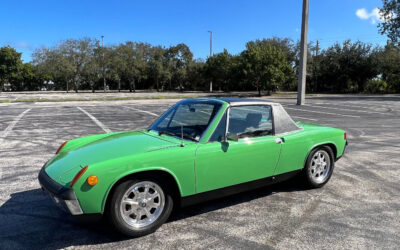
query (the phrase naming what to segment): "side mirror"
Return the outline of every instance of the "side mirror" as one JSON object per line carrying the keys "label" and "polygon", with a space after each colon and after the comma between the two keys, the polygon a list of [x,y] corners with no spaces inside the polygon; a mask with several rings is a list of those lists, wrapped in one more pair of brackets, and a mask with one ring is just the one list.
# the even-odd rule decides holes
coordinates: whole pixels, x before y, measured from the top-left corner
{"label": "side mirror", "polygon": [[239,139],[239,138],[238,134],[228,134],[226,138],[228,142],[229,141],[236,141],[236,143]]}

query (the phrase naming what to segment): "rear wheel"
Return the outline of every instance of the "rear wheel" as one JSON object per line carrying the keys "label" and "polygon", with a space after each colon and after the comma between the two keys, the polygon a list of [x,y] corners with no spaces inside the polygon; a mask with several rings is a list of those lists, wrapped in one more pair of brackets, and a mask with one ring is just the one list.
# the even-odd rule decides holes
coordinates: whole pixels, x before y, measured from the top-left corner
{"label": "rear wheel", "polygon": [[128,180],[118,185],[112,197],[110,206],[110,220],[114,227],[122,233],[129,236],[136,237],[142,236],[153,232],[163,224],[168,218],[172,210],[173,204],[173,200],[169,191],[162,181],[152,178],[140,178],[142,179]]}
{"label": "rear wheel", "polygon": [[306,165],[304,170],[304,174],[307,182],[311,187],[316,188],[321,187],[327,183],[331,177],[334,167],[334,157],[333,152],[331,148],[327,146],[322,146],[312,150],[307,158]]}

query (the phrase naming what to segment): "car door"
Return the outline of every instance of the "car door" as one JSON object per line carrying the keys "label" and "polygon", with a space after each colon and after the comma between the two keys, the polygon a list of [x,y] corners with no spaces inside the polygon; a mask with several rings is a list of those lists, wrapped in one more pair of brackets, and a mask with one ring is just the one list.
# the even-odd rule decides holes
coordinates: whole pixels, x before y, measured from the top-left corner
{"label": "car door", "polygon": [[[273,134],[273,126],[271,105],[247,105],[245,106],[234,106],[230,107],[223,117],[207,143],[199,145],[196,154],[195,162],[196,184],[196,192],[199,193],[267,177],[273,175],[276,166],[279,158],[281,148],[281,144],[275,141],[276,137]],[[226,132],[230,135],[238,135],[240,138],[236,141],[232,140],[224,141]]]}

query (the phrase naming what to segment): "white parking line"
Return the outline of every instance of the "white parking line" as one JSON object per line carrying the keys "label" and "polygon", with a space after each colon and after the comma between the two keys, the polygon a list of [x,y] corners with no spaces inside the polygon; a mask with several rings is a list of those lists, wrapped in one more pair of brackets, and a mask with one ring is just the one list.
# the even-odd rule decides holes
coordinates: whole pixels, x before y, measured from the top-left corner
{"label": "white parking line", "polygon": [[78,109],[84,113],[90,118],[102,129],[107,133],[113,132],[107,127],[107,126],[102,123],[96,118],[92,115],[82,108],[81,107],[77,107],[77,109]]}
{"label": "white parking line", "polygon": [[317,119],[308,118],[297,116],[291,116],[292,118],[299,119],[303,119],[308,120],[317,121]]}
{"label": "white parking line", "polygon": [[394,108],[393,104],[392,106],[382,105],[378,105],[372,102],[365,103],[359,102],[356,104],[363,104],[363,106],[357,105],[352,104],[354,103],[348,102],[344,102],[340,104],[334,103],[327,103],[323,102],[323,103],[318,102],[313,104],[322,105],[330,105],[339,106],[343,106],[343,105],[347,107],[358,108],[368,109],[372,108],[383,109],[392,109]]}
{"label": "white parking line", "polygon": [[20,114],[14,119],[12,123],[10,123],[8,127],[1,133],[0,138],[5,138],[12,130],[18,122],[25,114],[31,110],[31,108],[30,108],[26,110]]}
{"label": "white parking line", "polygon": [[[319,108],[329,109],[340,110],[347,110],[355,112],[368,113],[387,114],[386,113],[373,111],[357,110],[351,109],[345,108],[347,109],[339,108],[331,107],[327,107],[316,104],[311,104],[307,105],[304,106],[308,106],[313,107],[317,106]],[[329,105],[331,105],[330,103]],[[391,113],[390,115],[392,115]]]}
{"label": "white parking line", "polygon": [[286,106],[285,109],[287,109],[301,111],[315,113],[326,114],[330,115],[334,115],[346,117],[360,118],[360,116],[348,115],[343,114],[333,113],[326,112],[316,111],[301,109],[294,108],[290,108]]}
{"label": "white parking line", "polygon": [[146,113],[151,115],[154,116],[158,117],[160,115],[147,111],[138,109],[126,106],[125,107],[125,108],[133,110],[140,112]]}

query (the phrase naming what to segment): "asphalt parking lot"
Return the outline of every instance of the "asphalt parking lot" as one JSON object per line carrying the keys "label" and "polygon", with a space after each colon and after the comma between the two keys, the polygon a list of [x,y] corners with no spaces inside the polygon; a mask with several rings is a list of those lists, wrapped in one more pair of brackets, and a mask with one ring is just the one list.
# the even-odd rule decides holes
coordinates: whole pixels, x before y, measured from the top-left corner
{"label": "asphalt parking lot", "polygon": [[0,104],[0,249],[50,249],[71,247],[86,249],[136,248],[155,249],[195,249],[199,248],[226,249],[266,249],[270,248],[285,249],[399,249],[400,242],[400,97],[315,97],[308,100],[306,106],[295,106],[295,99],[273,99],[283,104],[290,115],[297,121],[311,122],[345,129],[348,133],[349,143],[345,156],[337,162],[333,176],[329,183],[321,189],[309,190],[295,180],[186,208],[177,213],[154,234],[135,239],[127,239],[117,234],[105,223],[83,224],[59,210],[39,188],[37,175],[44,162],[51,157],[62,142],[72,138],[111,131],[131,130],[145,127],[177,100],[155,100],[100,102],[27,103]]}

